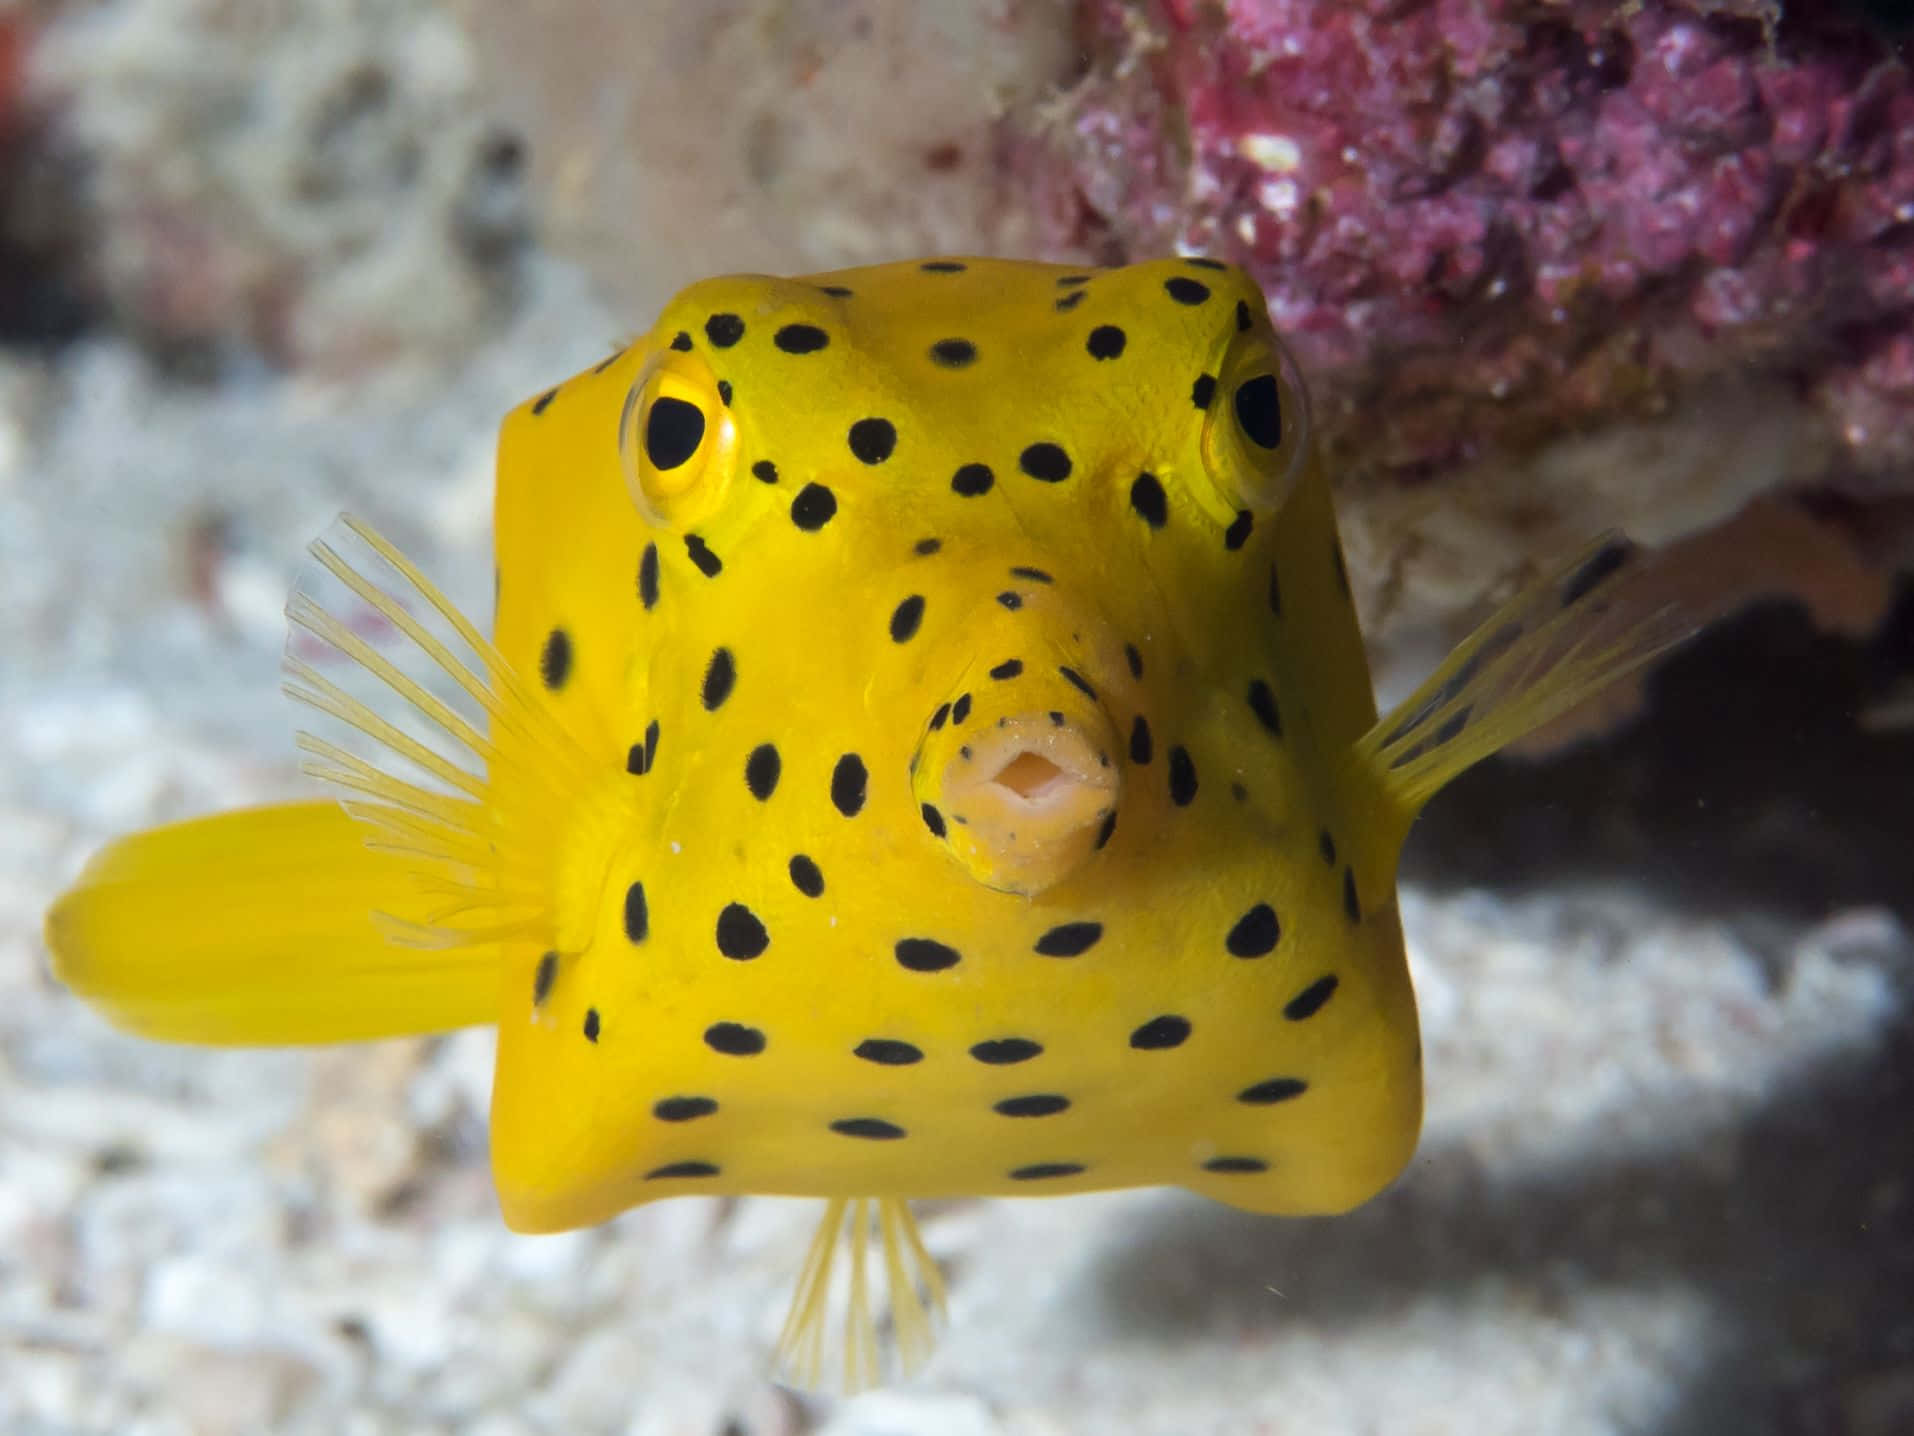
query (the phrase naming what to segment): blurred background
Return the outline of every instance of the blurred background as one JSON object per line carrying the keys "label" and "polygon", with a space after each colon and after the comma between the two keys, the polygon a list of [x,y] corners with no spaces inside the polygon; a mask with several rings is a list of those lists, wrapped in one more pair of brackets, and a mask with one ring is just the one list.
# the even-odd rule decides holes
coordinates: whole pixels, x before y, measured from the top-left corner
{"label": "blurred background", "polygon": [[[1054,1433],[1605,1433],[1901,1436],[1914,1431],[1914,588],[1914,104],[1902,7],[1826,0],[1552,0],[924,0],[0,0],[0,1433],[641,1433],[645,1436],[1050,1436]],[[797,1202],[673,1202],[560,1238],[505,1233],[485,1169],[490,1033],[313,1053],[172,1050],[115,1036],[47,977],[39,929],[46,902],[112,833],[297,791],[290,709],[277,692],[283,604],[308,542],[343,508],[367,516],[475,613],[488,612],[491,451],[499,415],[639,330],[679,284],[721,270],[796,272],[945,251],[1113,262],[1180,250],[1248,264],[1310,377],[1383,700],[1399,696],[1501,595],[1608,526],[1665,550],[1714,627],[1644,684],[1445,793],[1412,838],[1401,903],[1425,1019],[1429,1120],[1419,1158],[1385,1197],[1339,1221],[1261,1220],[1170,1192],[936,1206],[925,1230],[952,1283],[952,1330],[917,1382],[843,1402],[791,1396],[763,1376],[814,1208]]]}

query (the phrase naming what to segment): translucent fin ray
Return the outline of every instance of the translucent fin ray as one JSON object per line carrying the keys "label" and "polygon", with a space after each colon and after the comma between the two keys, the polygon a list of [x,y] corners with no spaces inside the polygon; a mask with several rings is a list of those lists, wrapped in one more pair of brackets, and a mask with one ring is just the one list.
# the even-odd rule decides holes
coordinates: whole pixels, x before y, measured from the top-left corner
{"label": "translucent fin ray", "polygon": [[1519,593],[1465,640],[1420,687],[1375,725],[1355,746],[1352,763],[1395,813],[1402,829],[1433,795],[1467,768],[1561,715],[1674,648],[1696,632],[1700,623],[1682,603],[1652,598],[1641,551],[1612,533],[1593,543],[1560,569]]}
{"label": "translucent fin ray", "polygon": [[[916,1371],[928,1359],[945,1312],[945,1289],[941,1273],[925,1245],[906,1201],[896,1198],[831,1198],[807,1250],[778,1346],[777,1362],[780,1378],[805,1390],[832,1389],[847,1395]],[[849,1261],[839,1264],[839,1254],[848,1251]],[[888,1320],[882,1308],[888,1299]]]}
{"label": "translucent fin ray", "polygon": [[317,566],[304,575],[286,606],[292,629],[285,662],[286,692],[325,722],[325,732],[300,731],[305,772],[348,793],[347,808],[376,849],[414,865],[418,895],[432,898],[430,909],[380,913],[377,925],[395,943],[441,949],[464,942],[551,941],[538,922],[542,894],[552,893],[564,822],[603,792],[602,773],[492,644],[397,548],[349,514],[309,547]]}

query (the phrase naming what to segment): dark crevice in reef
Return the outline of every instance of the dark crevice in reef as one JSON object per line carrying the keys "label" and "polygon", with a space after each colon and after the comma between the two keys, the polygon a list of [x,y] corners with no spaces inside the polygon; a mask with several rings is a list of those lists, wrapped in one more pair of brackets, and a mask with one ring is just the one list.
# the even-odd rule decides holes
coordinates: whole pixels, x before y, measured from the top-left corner
{"label": "dark crevice in reef", "polygon": [[[1651,677],[1645,715],[1618,732],[1539,762],[1508,758],[1482,764],[1439,795],[1412,833],[1403,863],[1404,878],[1440,890],[1476,885],[1513,891],[1579,882],[1626,883],[1684,909],[1743,923],[1791,928],[1857,906],[1885,906],[1914,927],[1914,582],[1904,586],[1882,630],[1865,643],[1820,635],[1800,607],[1783,603],[1761,605],[1704,632]],[[1905,727],[1863,721],[1902,708]]]}

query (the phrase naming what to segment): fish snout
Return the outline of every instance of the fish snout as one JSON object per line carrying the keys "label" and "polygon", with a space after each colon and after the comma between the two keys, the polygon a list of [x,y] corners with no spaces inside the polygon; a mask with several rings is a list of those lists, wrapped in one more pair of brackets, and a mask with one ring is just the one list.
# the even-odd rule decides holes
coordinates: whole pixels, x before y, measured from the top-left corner
{"label": "fish snout", "polygon": [[1032,895],[1052,887],[1079,869],[1109,836],[1121,798],[1123,781],[1114,726],[1085,681],[1066,668],[1047,674],[993,675],[954,695],[932,714],[914,767],[913,786],[928,825],[977,881],[994,889]]}

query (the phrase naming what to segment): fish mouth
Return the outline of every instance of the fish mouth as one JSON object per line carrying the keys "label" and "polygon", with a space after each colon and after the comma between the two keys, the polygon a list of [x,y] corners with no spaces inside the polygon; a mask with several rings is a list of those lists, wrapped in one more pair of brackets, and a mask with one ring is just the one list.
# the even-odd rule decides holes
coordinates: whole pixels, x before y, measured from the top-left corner
{"label": "fish mouth", "polygon": [[1121,799],[1123,779],[1115,754],[1113,727],[1099,705],[1062,683],[1051,692],[1034,683],[1026,691],[1004,693],[999,704],[960,695],[952,707],[960,716],[933,727],[920,754],[915,786],[932,828],[977,881],[996,889],[1030,895],[1049,889],[1079,869],[1107,836]]}

